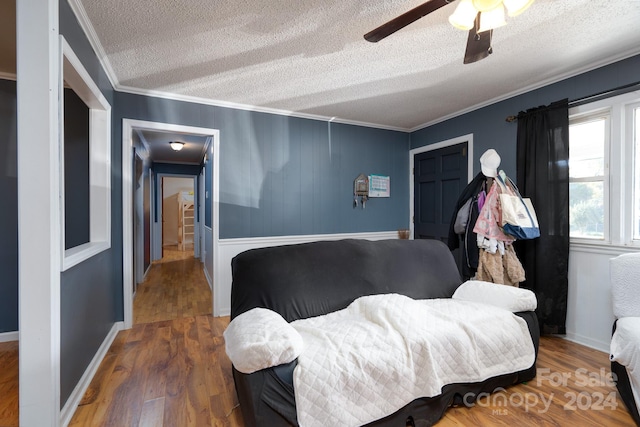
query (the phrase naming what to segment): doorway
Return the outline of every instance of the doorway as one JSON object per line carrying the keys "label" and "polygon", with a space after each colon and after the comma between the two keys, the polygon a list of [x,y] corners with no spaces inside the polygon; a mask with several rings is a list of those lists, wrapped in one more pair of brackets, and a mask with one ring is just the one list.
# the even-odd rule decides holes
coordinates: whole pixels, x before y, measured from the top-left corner
{"label": "doorway", "polygon": [[[131,328],[133,321],[133,293],[135,288],[134,261],[134,250],[136,243],[134,232],[134,185],[135,160],[134,143],[136,135],[147,131],[154,132],[165,132],[177,134],[185,138],[193,137],[204,138],[208,142],[202,150],[202,157],[208,164],[208,174],[204,182],[211,191],[206,192],[206,197],[200,202],[210,209],[211,213],[208,225],[201,221],[202,226],[193,231],[193,237],[189,236],[193,243],[201,238],[207,241],[212,249],[206,255],[209,259],[203,259],[203,266],[207,278],[214,277],[214,271],[218,270],[217,251],[219,240],[219,196],[219,131],[214,129],[168,124],[127,119],[123,119],[122,176],[123,180],[122,191],[123,221],[123,284],[124,318],[125,328]],[[161,209],[161,203],[158,205],[158,197],[152,197],[151,210],[150,214],[155,228]],[[197,185],[193,184],[194,203],[193,211],[197,213]],[[190,179],[194,183],[200,172],[201,164],[193,165],[196,171]],[[212,286],[211,308],[216,297],[216,288]],[[159,179],[154,182],[152,174],[150,187],[157,186]],[[153,238],[152,247],[157,247],[157,238]],[[190,246],[192,251],[195,246],[192,242]],[[151,232],[153,237],[159,233]],[[157,258],[157,254],[153,254],[153,258]],[[152,147],[145,147],[152,151]],[[163,148],[169,147],[166,143]]]}
{"label": "doorway", "polygon": [[161,258],[165,257],[165,250],[181,252],[184,257],[194,256],[198,258],[195,250],[199,223],[196,214],[196,207],[198,200],[195,194],[195,177],[169,176],[163,174],[161,178],[161,204],[162,208],[161,215],[161,244],[162,254]]}
{"label": "doorway", "polygon": [[[470,134],[415,149],[410,151],[410,170],[412,174],[410,181],[410,194],[411,232],[414,239],[436,239],[447,243],[449,228],[455,204],[461,192],[473,176],[473,135]],[[454,256],[459,264],[459,254],[454,251]]]}

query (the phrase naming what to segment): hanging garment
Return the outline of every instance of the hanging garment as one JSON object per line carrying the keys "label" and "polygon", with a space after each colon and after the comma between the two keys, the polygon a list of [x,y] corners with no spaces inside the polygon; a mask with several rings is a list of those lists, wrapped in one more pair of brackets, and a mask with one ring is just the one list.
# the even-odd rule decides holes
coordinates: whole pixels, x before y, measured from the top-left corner
{"label": "hanging garment", "polygon": [[514,250],[512,245],[505,245],[504,254],[502,256],[499,250],[494,253],[484,250],[480,250],[478,267],[476,279],[495,283],[519,287],[519,283],[525,281],[525,272]]}
{"label": "hanging garment", "polygon": [[478,265],[478,248],[476,242],[476,234],[472,231],[478,217],[479,211],[477,203],[471,203],[471,209],[465,230],[462,234],[462,238],[456,233],[454,228],[458,211],[468,200],[473,198],[479,194],[483,188],[486,178],[482,173],[478,173],[470,183],[463,190],[453,210],[448,236],[448,247],[452,251],[460,247],[463,253],[462,268],[462,275],[465,280],[474,276]]}
{"label": "hanging garment", "polygon": [[484,205],[474,226],[473,231],[480,236],[489,240],[493,239],[507,243],[511,243],[516,239],[504,233],[501,226],[501,215],[499,199],[499,195],[501,191],[500,187],[495,180],[486,198]]}

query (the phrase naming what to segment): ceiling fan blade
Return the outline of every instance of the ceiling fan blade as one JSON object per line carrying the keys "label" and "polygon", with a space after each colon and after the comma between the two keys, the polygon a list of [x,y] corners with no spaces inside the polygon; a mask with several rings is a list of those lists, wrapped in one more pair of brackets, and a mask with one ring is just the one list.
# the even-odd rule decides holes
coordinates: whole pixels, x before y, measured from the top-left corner
{"label": "ceiling fan blade", "polygon": [[365,39],[370,42],[377,42],[434,11],[456,0],[430,0],[399,16],[371,31],[364,35]]}
{"label": "ceiling fan blade", "polygon": [[492,30],[485,31],[480,33],[476,30],[479,26],[480,13],[478,13],[474,27],[469,32],[463,63],[466,64],[476,62],[489,56],[492,52],[491,42],[492,36]]}

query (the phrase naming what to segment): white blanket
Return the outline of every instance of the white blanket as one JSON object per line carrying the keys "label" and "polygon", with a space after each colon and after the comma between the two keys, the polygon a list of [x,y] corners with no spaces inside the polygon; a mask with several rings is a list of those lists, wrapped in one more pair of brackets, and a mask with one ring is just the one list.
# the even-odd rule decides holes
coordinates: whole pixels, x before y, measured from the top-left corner
{"label": "white blanket", "polygon": [[626,317],[617,320],[616,329],[612,337],[610,348],[611,356],[611,360],[619,363],[626,368],[629,378],[637,408],[640,408],[640,317]]}
{"label": "white blanket", "polygon": [[395,294],[360,297],[344,310],[313,318],[296,321],[291,324],[303,338],[305,346],[294,372],[294,384],[298,421],[302,427],[323,426],[358,426],[390,415],[416,398],[438,396],[443,385],[460,382],[478,382],[494,376],[520,371],[534,365],[535,350],[525,321],[506,310],[480,303],[449,299],[415,300]]}

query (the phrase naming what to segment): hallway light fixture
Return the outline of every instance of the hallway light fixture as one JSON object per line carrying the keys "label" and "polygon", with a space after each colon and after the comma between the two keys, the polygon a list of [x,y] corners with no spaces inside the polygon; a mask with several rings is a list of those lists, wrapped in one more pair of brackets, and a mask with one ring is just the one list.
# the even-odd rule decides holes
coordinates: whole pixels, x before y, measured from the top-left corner
{"label": "hallway light fixture", "polygon": [[460,0],[454,12],[449,18],[449,22],[456,28],[467,31],[474,27],[476,17],[480,12],[480,28],[478,32],[482,32],[502,26],[506,24],[504,17],[504,9],[506,8],[509,16],[513,17],[518,15],[528,8],[532,4],[534,0]]}
{"label": "hallway light fixture", "polygon": [[184,142],[173,141],[169,143],[171,147],[174,151],[181,151],[185,144]]}

